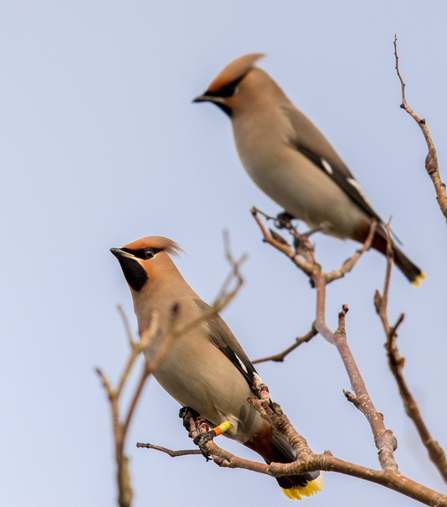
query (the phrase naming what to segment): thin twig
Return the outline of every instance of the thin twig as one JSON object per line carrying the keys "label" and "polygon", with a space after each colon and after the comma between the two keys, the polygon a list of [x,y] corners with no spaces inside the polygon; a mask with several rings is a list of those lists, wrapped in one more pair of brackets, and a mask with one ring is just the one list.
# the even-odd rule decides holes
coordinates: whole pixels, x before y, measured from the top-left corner
{"label": "thin twig", "polygon": [[270,361],[279,362],[283,362],[286,356],[291,352],[304,343],[308,342],[319,333],[313,329],[308,332],[308,333],[301,337],[297,337],[294,344],[293,344],[282,352],[274,355],[252,361],[252,364],[255,364]]}
{"label": "thin twig", "polygon": [[157,450],[161,452],[165,453],[172,457],[178,457],[188,455],[202,455],[201,451],[197,449],[185,450],[179,450],[175,451],[161,446],[155,445],[149,443],[145,443],[137,442],[136,445],[137,448],[145,448]]}
{"label": "thin twig", "polygon": [[123,444],[127,435],[127,431],[135,409],[138,401],[141,395],[143,388],[148,377],[151,375],[151,371],[145,361],[142,372],[140,376],[140,379],[135,390],[126,416],[123,425]]}
{"label": "thin twig", "polygon": [[[158,327],[158,315],[154,312],[151,318],[149,327],[140,338],[140,342],[133,341],[131,334],[128,334],[129,340],[129,344],[131,348],[131,352],[123,372],[118,383],[115,394],[118,399],[128,378],[128,376],[134,365],[135,361],[141,352],[141,351],[145,349],[154,336],[156,336]],[[122,309],[119,305],[118,308],[119,312],[124,322],[125,328],[130,331],[127,317]]]}
{"label": "thin twig", "polygon": [[349,377],[351,385],[358,403],[356,406],[365,416],[369,423],[373,434],[375,443],[378,450],[379,461],[383,470],[397,470],[398,466],[394,458],[394,451],[397,447],[397,441],[390,429],[386,429],[383,418],[383,415],[379,413],[372,402],[361,374],[356,364],[346,340],[345,319],[348,309],[347,305],[343,305],[343,311],[339,313],[339,326],[337,330],[334,334],[334,343],[341,357]]}
{"label": "thin twig", "polygon": [[124,323],[129,344],[131,349],[129,357],[115,389],[113,389],[111,384],[103,372],[98,368],[95,369],[109,398],[114,440],[115,454],[115,459],[117,467],[118,505],[121,507],[130,507],[133,498],[133,494],[129,469],[129,460],[124,451],[124,447],[128,429],[133,412],[139,398],[145,382],[149,374],[145,365],[140,381],[135,391],[127,413],[124,418],[124,423],[120,423],[119,402],[120,395],[138,356],[143,349],[158,331],[158,320],[156,315],[152,316],[151,323],[143,339],[139,342],[133,341],[127,319],[124,312],[121,307],[117,307],[119,311]]}
{"label": "thin twig", "polygon": [[129,323],[127,316],[122,306],[121,305],[117,305],[117,309],[120,314],[122,320],[125,328],[126,334],[128,338],[129,344],[132,348],[132,346],[135,341],[133,338],[133,336]]}
{"label": "thin twig", "polygon": [[313,264],[309,263],[296,253],[289,245],[275,239],[269,234],[263,224],[258,215],[259,211],[254,207],[250,210],[257,223],[260,228],[263,235],[263,241],[270,244],[283,253],[293,261],[303,272],[309,276],[311,275],[314,268]]}
{"label": "thin twig", "polygon": [[369,232],[367,237],[362,247],[355,252],[353,256],[346,260],[342,266],[339,270],[332,271],[326,274],[326,284],[345,276],[345,274],[349,273],[353,268],[362,255],[371,248],[372,243],[375,233],[377,227],[377,223],[374,219],[371,224]]}
{"label": "thin twig", "polygon": [[387,266],[383,292],[381,296],[377,290],[374,299],[375,307],[383,326],[386,337],[386,342],[385,347],[387,351],[388,363],[391,371],[396,381],[406,414],[411,418],[415,425],[421,440],[428,452],[430,458],[443,478],[447,483],[447,463],[446,456],[444,451],[437,441],[433,439],[423,419],[416,402],[409,389],[403,375],[403,371],[405,360],[400,354],[397,345],[397,330],[404,318],[404,313],[400,315],[394,326],[390,326],[387,311],[391,272],[393,260],[393,252],[389,223],[386,228],[387,238]]}
{"label": "thin twig", "polygon": [[420,118],[407,103],[405,95],[405,84],[401,75],[400,72],[398,63],[399,59],[397,52],[397,37],[395,34],[394,42],[395,68],[401,84],[402,102],[400,107],[406,111],[418,124],[424,136],[428,148],[428,152],[425,163],[426,170],[432,180],[440,209],[447,221],[447,201],[446,186],[442,181],[440,176],[438,160],[436,150],[425,120]]}
{"label": "thin twig", "polygon": [[[294,251],[288,243],[277,233],[271,230],[270,235],[258,215],[261,214],[268,220],[277,220],[254,207],[252,207],[251,212],[262,232],[264,241],[279,250],[292,260],[297,267],[310,277],[314,272],[322,270],[315,259],[313,248],[307,236],[299,234],[292,224],[288,223],[286,225],[287,230],[292,234],[297,245],[297,251]],[[377,226],[377,222],[373,220],[367,237],[361,249],[359,249],[337,270],[332,271],[325,274],[326,284],[343,277],[352,270],[355,265],[362,255],[371,248],[372,243]]]}

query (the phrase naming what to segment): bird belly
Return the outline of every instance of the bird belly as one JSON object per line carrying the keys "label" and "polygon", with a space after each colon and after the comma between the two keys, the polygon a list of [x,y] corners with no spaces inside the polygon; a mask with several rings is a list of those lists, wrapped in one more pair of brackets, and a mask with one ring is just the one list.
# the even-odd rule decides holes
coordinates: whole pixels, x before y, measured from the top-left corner
{"label": "bird belly", "polygon": [[254,394],[244,377],[231,362],[216,346],[207,340],[200,341],[200,343],[187,335],[182,337],[171,347],[167,356],[154,373],[154,376],[160,385],[181,405],[190,407],[211,423],[216,426],[227,420],[231,425],[230,429],[226,435],[243,443],[262,428],[262,420],[258,412],[253,409],[246,399]]}
{"label": "bird belly", "polygon": [[311,227],[322,227],[327,234],[342,238],[351,237],[359,221],[368,217],[361,210],[333,180],[302,154],[290,148],[288,157],[277,157],[260,152],[255,159],[249,159],[241,156],[244,167],[251,178],[263,191],[286,211],[296,218],[304,221]]}

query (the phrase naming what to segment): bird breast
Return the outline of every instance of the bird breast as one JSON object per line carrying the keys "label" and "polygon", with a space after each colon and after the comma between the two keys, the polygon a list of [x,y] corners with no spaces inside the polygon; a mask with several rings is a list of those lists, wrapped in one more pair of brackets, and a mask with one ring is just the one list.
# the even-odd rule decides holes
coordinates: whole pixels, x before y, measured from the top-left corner
{"label": "bird breast", "polygon": [[177,401],[183,406],[191,407],[203,417],[216,426],[226,420],[230,421],[231,427],[228,436],[233,437],[238,433],[238,439],[243,443],[254,434],[259,431],[262,425],[262,420],[259,415],[247,402],[247,397],[254,395],[246,380],[226,356],[211,342],[204,336],[201,340],[194,331],[179,338],[170,349],[165,359],[155,372],[154,376],[160,385]]}
{"label": "bird breast", "polygon": [[[342,238],[351,237],[356,220],[365,219],[366,215],[328,175],[294,147],[290,141],[290,123],[284,115],[278,114],[273,121],[271,112],[262,112],[243,121],[236,117],[233,122],[233,132],[238,152],[243,165],[249,175],[258,187],[286,211],[296,218],[304,221],[311,227],[323,226],[326,233]],[[264,126],[275,125],[275,129]]]}

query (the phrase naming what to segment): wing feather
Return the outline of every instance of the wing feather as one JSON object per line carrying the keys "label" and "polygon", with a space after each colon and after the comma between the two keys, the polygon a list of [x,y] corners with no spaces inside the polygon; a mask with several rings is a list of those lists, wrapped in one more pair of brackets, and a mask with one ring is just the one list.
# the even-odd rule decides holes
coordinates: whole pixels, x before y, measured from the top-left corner
{"label": "wing feather", "polygon": [[282,110],[291,123],[293,130],[292,137],[290,141],[294,148],[303,154],[319,168],[341,188],[366,214],[382,223],[383,221],[371,205],[364,195],[359,185],[352,174],[324,136],[306,116],[291,104],[282,106]]}
{"label": "wing feather", "polygon": [[[253,376],[256,371],[254,367],[234,335],[225,322],[218,314],[206,319],[209,330],[208,338],[234,365],[246,379],[251,388],[253,385]],[[193,299],[202,312],[207,310],[211,307],[199,299]]]}

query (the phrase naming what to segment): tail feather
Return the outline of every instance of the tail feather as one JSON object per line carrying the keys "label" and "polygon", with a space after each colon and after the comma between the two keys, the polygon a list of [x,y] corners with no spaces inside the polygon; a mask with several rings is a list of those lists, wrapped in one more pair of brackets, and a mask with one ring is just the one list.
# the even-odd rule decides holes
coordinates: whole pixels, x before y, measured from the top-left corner
{"label": "tail feather", "polygon": [[[394,259],[394,263],[414,286],[418,287],[425,276],[421,269],[417,266],[398,248],[393,241]],[[381,225],[378,225],[372,243],[372,247],[386,256],[387,238],[385,230]],[[364,242],[368,234],[370,225],[365,221],[355,232],[353,239],[360,242]]]}
{"label": "tail feather", "polygon": [[[275,462],[280,463],[292,463],[296,458],[292,448],[285,437],[266,423],[260,433],[254,438],[245,443],[245,445],[261,455],[267,463]],[[323,482],[323,478],[321,472],[317,471],[298,475],[286,476],[281,476],[276,479],[284,494],[291,499],[300,499],[304,496],[311,496],[322,490]]]}
{"label": "tail feather", "polygon": [[[323,475],[318,471],[309,473],[290,476],[281,476],[276,479],[284,494],[290,499],[296,499],[300,500],[304,496],[311,496],[322,490],[323,484]],[[293,462],[296,459],[292,449],[284,436],[275,430],[272,430],[272,447],[274,459],[272,461],[283,463]]]}
{"label": "tail feather", "polygon": [[[301,500],[303,496],[312,496],[322,490],[323,486],[323,475],[319,472],[315,472],[319,475],[317,477],[309,481],[304,487],[296,486],[292,486],[287,488],[281,487],[281,489],[287,498]],[[299,476],[292,476],[295,477],[301,477]],[[305,475],[311,475],[310,473]]]}
{"label": "tail feather", "polygon": [[[425,275],[418,266],[415,265],[393,242],[394,258],[394,262],[395,264],[409,280],[412,284],[417,287],[425,277]],[[387,241],[386,232],[381,226],[375,235],[372,245],[373,248],[386,255]]]}

